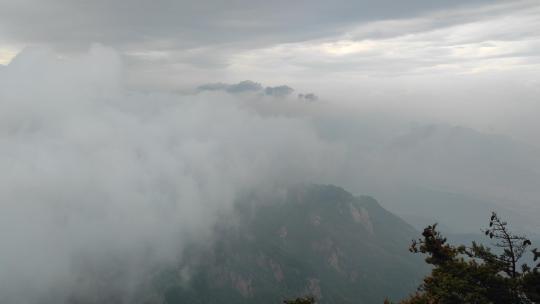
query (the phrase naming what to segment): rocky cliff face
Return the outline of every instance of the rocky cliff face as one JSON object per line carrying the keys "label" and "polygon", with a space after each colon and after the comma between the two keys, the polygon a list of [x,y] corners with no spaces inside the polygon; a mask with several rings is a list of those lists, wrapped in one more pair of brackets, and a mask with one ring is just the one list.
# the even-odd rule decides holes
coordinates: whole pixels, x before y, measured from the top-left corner
{"label": "rocky cliff face", "polygon": [[371,197],[356,197],[338,187],[312,185],[292,188],[280,197],[262,199],[248,198],[238,204],[234,224],[227,220],[216,228],[216,241],[206,245],[194,247],[187,253],[184,263],[176,270],[164,272],[157,285],[165,303],[281,303],[283,299],[309,294],[318,298],[321,303],[381,303],[385,297],[396,298],[402,297],[415,290],[425,270],[420,258],[409,253],[408,248],[410,240],[419,234],[412,227],[384,209]]}

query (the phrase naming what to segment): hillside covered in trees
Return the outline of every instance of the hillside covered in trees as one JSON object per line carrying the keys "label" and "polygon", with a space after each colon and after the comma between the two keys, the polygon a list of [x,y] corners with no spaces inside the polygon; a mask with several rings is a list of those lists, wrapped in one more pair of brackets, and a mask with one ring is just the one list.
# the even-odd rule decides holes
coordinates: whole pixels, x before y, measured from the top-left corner
{"label": "hillside covered in trees", "polygon": [[[529,304],[540,303],[540,253],[537,248],[531,249],[532,242],[523,235],[517,235],[511,232],[506,222],[493,211],[489,223],[489,227],[483,233],[493,241],[492,247],[473,242],[470,246],[461,245],[457,246],[449,244],[446,238],[437,230],[437,224],[431,225],[425,228],[420,239],[412,241],[410,252],[424,254],[426,263],[432,266],[432,271],[430,275],[426,276],[416,291],[406,299],[399,302],[399,304],[452,304],[456,303],[473,304]],[[320,302],[316,297],[310,295],[284,301],[285,304],[312,304]],[[383,303],[392,304],[387,298]],[[531,256],[529,260],[527,255]]]}
{"label": "hillside covered in trees", "polygon": [[412,227],[380,206],[372,197],[356,197],[338,187],[313,185],[292,188],[280,198],[246,198],[238,206],[238,219],[235,226],[227,220],[216,228],[217,236],[214,243],[193,248],[187,254],[187,259],[177,269],[189,269],[189,280],[182,281],[182,271],[172,270],[163,272],[156,282],[155,291],[164,303],[279,303],[288,298],[294,298],[309,294],[322,303],[381,303],[387,295],[395,299],[403,298],[420,283],[421,278],[427,271],[420,258],[407,253],[408,242],[418,233]]}

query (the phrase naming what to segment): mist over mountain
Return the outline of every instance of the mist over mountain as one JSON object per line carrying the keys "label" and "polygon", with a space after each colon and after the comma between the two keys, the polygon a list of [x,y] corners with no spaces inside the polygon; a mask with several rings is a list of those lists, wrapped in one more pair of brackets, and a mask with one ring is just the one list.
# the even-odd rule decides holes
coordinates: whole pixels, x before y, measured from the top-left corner
{"label": "mist over mountain", "polygon": [[[481,133],[471,129],[441,125],[411,126],[398,119],[353,114],[328,102],[302,103],[292,97],[276,100],[263,94],[243,95],[207,92],[190,95],[170,93],[133,91],[123,85],[123,63],[114,50],[96,45],[87,54],[68,59],[57,58],[52,50],[30,49],[22,53],[0,72],[1,128],[3,150],[0,155],[2,190],[1,232],[4,240],[0,260],[5,267],[0,274],[2,294],[6,301],[36,302],[40,299],[63,299],[82,286],[75,278],[90,270],[115,282],[114,289],[126,295],[132,295],[137,286],[156,268],[175,265],[192,239],[212,239],[214,226],[223,214],[231,213],[240,194],[252,191],[274,192],[295,183],[340,184],[355,193],[372,194],[391,210],[405,217],[418,228],[431,221],[439,221],[457,233],[476,233],[477,221],[490,210],[497,209],[507,213],[523,232],[534,231],[538,213],[535,203],[539,176],[536,148],[503,137]],[[115,265],[116,271],[108,275],[106,265]],[[358,244],[357,253],[366,240],[350,239]],[[508,198],[512,199],[512,210],[508,204]]]}
{"label": "mist over mountain", "polygon": [[[320,1],[248,1],[184,0],[126,1],[0,0],[0,304],[180,303],[278,303],[287,298],[311,294],[321,303],[381,303],[386,296],[398,300],[413,292],[429,269],[407,250],[413,237],[438,240],[439,246],[424,246],[419,253],[445,251],[448,264],[465,267],[471,274],[497,259],[478,246],[474,254],[446,244],[437,229],[459,243],[493,235],[483,233],[494,210],[519,237],[518,251],[526,248],[531,263],[540,257],[530,250],[540,238],[540,100],[540,3],[534,0],[414,1],[403,2],[358,0]],[[500,270],[513,257],[502,256],[502,263],[493,266],[490,280],[505,283],[489,290],[507,290],[510,298],[526,298],[515,288],[539,285],[534,268],[519,265]],[[433,270],[458,280],[468,277],[436,261]],[[461,257],[467,254],[485,262],[480,267]],[[540,297],[540,290],[529,288],[527,297]]]}
{"label": "mist over mountain", "polygon": [[335,149],[324,144],[304,119],[258,115],[234,98],[223,94],[185,97],[163,93],[148,94],[126,90],[122,84],[122,64],[114,50],[96,46],[87,55],[67,60],[58,59],[52,51],[34,49],[22,53],[0,73],[0,132],[3,149],[0,153],[1,207],[0,234],[3,241],[0,257],[0,292],[3,302],[38,302],[48,298],[61,302],[70,291],[79,287],[77,278],[88,269],[106,275],[110,264],[120,259],[118,277],[112,277],[118,288],[128,294],[153,266],[175,261],[189,239],[209,237],[218,214],[229,211],[239,193],[263,188],[268,191],[281,185],[306,181],[307,176],[322,177],[333,170],[329,160],[334,159]]}
{"label": "mist over mountain", "polygon": [[226,217],[217,222],[214,242],[196,245],[188,249],[184,260],[176,267],[154,276],[154,291],[143,291],[141,296],[152,294],[151,300],[166,303],[279,303],[284,299],[313,294],[321,303],[380,303],[387,297],[398,299],[407,296],[427,270],[419,257],[406,254],[410,239],[414,238],[418,232],[402,220],[384,209],[371,197],[355,197],[339,187],[318,185],[292,186],[283,193],[259,196],[251,194],[241,199],[235,207],[235,220]]}
{"label": "mist over mountain", "polygon": [[[432,133],[416,143],[412,142],[410,147],[399,146],[397,154],[406,154],[409,170],[423,176],[421,180],[407,186],[399,192],[399,197],[392,201],[403,201],[402,207],[415,200],[418,204],[411,203],[408,210],[420,210],[431,213],[437,221],[451,223],[461,232],[471,231],[486,212],[497,210],[526,233],[539,233],[537,199],[540,194],[536,185],[540,179],[540,167],[537,147],[514,141],[507,137],[481,133],[468,129],[440,126],[427,128]],[[437,171],[444,172],[444,177],[438,176]],[[391,195],[392,191],[386,191],[387,195]],[[467,210],[466,215],[459,211]]]}
{"label": "mist over mountain", "polygon": [[[410,124],[381,115],[356,121],[349,117],[341,120],[319,117],[317,125],[323,137],[336,142],[345,143],[350,154],[346,156],[351,166],[346,169],[352,177],[339,183],[357,192],[373,194],[389,209],[407,217],[426,218],[453,226],[458,230],[470,232],[489,210],[499,210],[519,225],[521,230],[531,233],[538,233],[538,198],[540,194],[537,186],[540,181],[540,164],[537,147],[503,135],[480,132],[470,128],[441,124]],[[462,210],[469,210],[463,217]]]}

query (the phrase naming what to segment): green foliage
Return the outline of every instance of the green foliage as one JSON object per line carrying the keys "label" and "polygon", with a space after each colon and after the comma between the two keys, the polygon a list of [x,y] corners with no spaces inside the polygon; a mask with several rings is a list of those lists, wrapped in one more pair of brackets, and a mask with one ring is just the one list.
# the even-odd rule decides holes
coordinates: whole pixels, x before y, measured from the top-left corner
{"label": "green foliage", "polygon": [[522,279],[523,289],[526,294],[527,297],[531,302],[536,303],[540,303],[540,272],[538,271],[533,271],[525,274]]}
{"label": "green foliage", "polygon": [[[412,227],[380,206],[374,199],[367,197],[356,197],[340,188],[332,186],[309,185],[290,188],[285,196],[246,197],[239,202],[234,219],[226,218],[216,227],[215,241],[207,245],[191,246],[183,255],[183,263],[189,267],[189,281],[185,282],[179,271],[171,271],[159,281],[156,294],[164,294],[165,303],[225,303],[246,304],[250,303],[269,304],[282,303],[284,299],[292,299],[309,293],[319,301],[327,304],[368,303],[380,302],[387,296],[396,299],[403,298],[420,283],[422,278],[429,270],[419,256],[403,254],[410,241],[417,233]],[[177,269],[186,269],[181,264]]]}
{"label": "green foliage", "polygon": [[514,304],[539,303],[540,295],[540,278],[539,265],[532,267],[526,264],[518,266],[521,259],[531,244],[529,240],[522,236],[512,234],[507,227],[507,223],[499,219],[495,212],[490,219],[489,228],[484,231],[486,235],[495,241],[494,246],[500,248],[501,254],[492,253],[491,249],[473,242],[470,247],[450,245],[437,229],[437,224],[425,228],[422,234],[422,238],[413,242],[410,248],[411,252],[425,254],[425,262],[433,266],[432,273],[424,279],[417,293],[404,300],[402,304],[447,304],[455,303],[496,304]]}
{"label": "green foliage", "polygon": [[[518,270],[518,263],[527,249],[527,247],[531,245],[531,242],[523,236],[514,235],[509,232],[507,228],[507,223],[499,219],[496,213],[492,213],[489,225],[489,229],[485,230],[485,234],[491,238],[496,240],[495,246],[502,249],[503,253],[497,257],[503,268],[503,270],[510,278],[515,278],[519,275]],[[522,269],[527,270],[528,265],[522,265]]]}
{"label": "green foliage", "polygon": [[306,297],[297,298],[293,300],[284,300],[283,303],[286,304],[315,304],[316,302],[314,297],[310,296],[306,296]]}

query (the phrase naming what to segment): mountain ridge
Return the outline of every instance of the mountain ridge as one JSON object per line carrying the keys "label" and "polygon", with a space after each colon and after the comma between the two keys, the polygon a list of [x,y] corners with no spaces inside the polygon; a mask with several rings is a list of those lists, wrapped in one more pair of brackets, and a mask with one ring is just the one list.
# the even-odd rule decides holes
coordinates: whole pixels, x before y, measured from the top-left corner
{"label": "mountain ridge", "polygon": [[221,224],[216,227],[216,240],[212,244],[189,250],[184,261],[177,269],[189,269],[190,275],[189,280],[182,280],[182,271],[169,271],[157,288],[163,293],[163,303],[280,303],[283,299],[309,294],[319,299],[320,303],[381,303],[386,296],[396,299],[405,296],[417,286],[425,271],[421,260],[407,251],[410,240],[418,235],[417,231],[403,220],[382,208],[375,199],[367,196],[354,196],[341,188],[330,185],[303,185],[290,188],[278,201],[261,201],[245,200],[237,205],[238,224]]}

